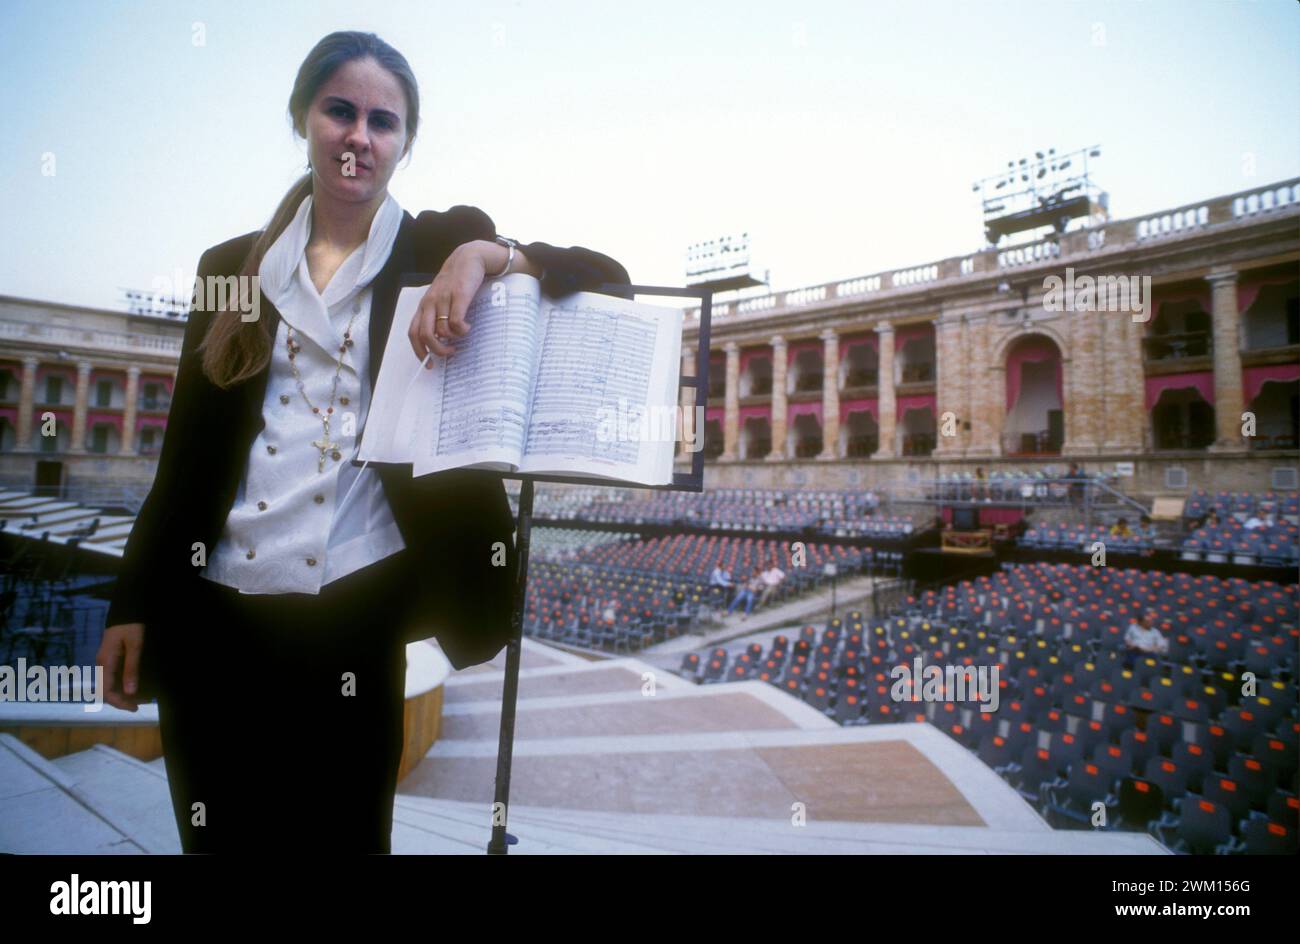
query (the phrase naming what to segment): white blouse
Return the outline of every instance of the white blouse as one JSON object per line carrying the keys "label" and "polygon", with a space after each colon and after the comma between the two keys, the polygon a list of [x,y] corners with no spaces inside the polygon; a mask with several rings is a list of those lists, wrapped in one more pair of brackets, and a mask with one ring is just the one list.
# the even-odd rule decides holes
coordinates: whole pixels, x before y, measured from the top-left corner
{"label": "white blouse", "polygon": [[[266,253],[259,270],[260,288],[282,316],[277,330],[262,411],[266,424],[252,445],[240,487],[216,547],[209,555],[202,576],[248,593],[318,593],[321,586],[405,548],[376,470],[352,465],[369,406],[372,386],[368,365],[371,283],[390,255],[404,211],[390,193],[374,216],[368,237],[337,270],[322,295],[312,283],[305,253],[311,226],[312,195],[305,197],[293,220]],[[323,470],[320,464],[323,423],[304,400],[304,394],[324,415],[330,399],[345,329],[351,321],[351,346],[344,352],[332,414]],[[300,393],[288,356],[287,339],[290,325],[298,348],[294,360],[305,387]],[[335,510],[359,475],[364,477],[340,516]]]}

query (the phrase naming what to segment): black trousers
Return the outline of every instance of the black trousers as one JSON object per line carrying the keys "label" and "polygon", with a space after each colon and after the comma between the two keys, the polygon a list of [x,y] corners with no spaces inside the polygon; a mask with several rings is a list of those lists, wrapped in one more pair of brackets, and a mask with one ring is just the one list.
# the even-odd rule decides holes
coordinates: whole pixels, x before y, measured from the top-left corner
{"label": "black trousers", "polygon": [[406,576],[407,555],[404,550],[323,586],[319,594],[245,594],[202,578],[187,617],[147,632],[145,646],[157,645],[159,727],[175,817],[184,853],[247,852],[273,850],[389,854],[393,804],[403,743],[403,715],[406,661],[397,618],[403,598],[413,590]]}

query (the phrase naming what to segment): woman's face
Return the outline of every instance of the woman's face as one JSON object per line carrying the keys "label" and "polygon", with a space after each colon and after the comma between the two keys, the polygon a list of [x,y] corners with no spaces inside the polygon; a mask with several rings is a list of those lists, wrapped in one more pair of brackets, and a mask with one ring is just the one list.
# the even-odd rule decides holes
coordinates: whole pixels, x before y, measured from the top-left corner
{"label": "woman's face", "polygon": [[388,183],[405,151],[407,136],[407,113],[405,96],[398,80],[370,57],[344,63],[320,88],[309,109],[306,121],[309,156],[313,170],[315,190],[349,203],[368,203],[387,191]]}

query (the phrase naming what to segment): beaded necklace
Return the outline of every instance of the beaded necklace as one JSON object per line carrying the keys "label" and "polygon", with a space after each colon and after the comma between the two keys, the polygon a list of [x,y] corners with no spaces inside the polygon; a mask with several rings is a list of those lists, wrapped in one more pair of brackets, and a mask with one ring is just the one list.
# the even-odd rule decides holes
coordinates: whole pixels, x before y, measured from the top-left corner
{"label": "beaded necklace", "polygon": [[[311,443],[320,451],[318,471],[322,473],[327,453],[336,461],[341,460],[341,453],[338,449],[339,444],[331,441],[329,424],[343,363],[344,354],[354,344],[351,334],[351,328],[361,309],[360,299],[353,306],[353,314],[345,330],[343,343],[339,345],[339,350],[329,403],[322,414],[321,408],[313,404],[306,394],[305,386],[295,362],[295,354],[301,350],[301,345],[294,340],[294,330],[292,326],[287,326],[286,343],[291,370],[300,393],[312,412],[320,417],[323,425],[323,435],[321,439]],[[340,403],[346,405],[349,399],[345,395]],[[281,401],[287,403],[287,395],[282,395]]]}

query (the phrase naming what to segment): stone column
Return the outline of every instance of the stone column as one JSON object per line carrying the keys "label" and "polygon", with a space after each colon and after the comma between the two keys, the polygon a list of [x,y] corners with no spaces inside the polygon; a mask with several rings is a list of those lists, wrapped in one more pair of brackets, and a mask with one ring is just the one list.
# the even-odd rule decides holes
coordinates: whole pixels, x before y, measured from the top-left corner
{"label": "stone column", "polygon": [[1104,451],[1120,453],[1141,451],[1141,422],[1144,415],[1144,392],[1140,337],[1140,325],[1134,323],[1131,311],[1101,313],[1103,319],[1105,375],[1104,406]]}
{"label": "stone column", "polygon": [[123,419],[120,454],[126,456],[133,455],[135,451],[135,433],[139,379],[141,372],[140,368],[133,365],[128,368]]}
{"label": "stone column", "polygon": [[771,405],[771,429],[772,447],[766,459],[770,461],[781,461],[787,458],[786,448],[788,403],[787,387],[788,363],[788,347],[784,337],[778,335],[771,338],[773,371]]}
{"label": "stone column", "polygon": [[92,368],[91,363],[83,361],[77,364],[77,381],[71,441],[69,452],[74,453],[85,453],[85,445],[88,405],[89,391],[89,379]]}
{"label": "stone column", "polygon": [[725,461],[736,460],[738,453],[739,416],[739,348],[737,342],[729,341],[723,346],[726,353],[726,375],[724,433],[724,449],[719,459]]}
{"label": "stone column", "polygon": [[1147,327],[1155,315],[1150,291],[1144,293],[1141,305],[1141,316],[1145,321],[1128,321],[1128,388],[1132,396],[1132,410],[1127,413],[1128,427],[1128,441],[1135,443],[1135,449],[1149,451],[1147,438],[1151,429],[1151,413],[1147,412],[1147,370],[1144,366],[1145,354],[1142,338],[1147,337]]}
{"label": "stone column", "polygon": [[1216,430],[1216,441],[1209,447],[1212,452],[1231,452],[1245,450],[1245,445],[1241,433],[1242,415],[1244,404],[1240,350],[1240,318],[1237,293],[1237,273],[1233,271],[1211,272],[1207,278],[1212,287],[1213,354]]}
{"label": "stone column", "polygon": [[1064,454],[1095,454],[1099,449],[1104,432],[1102,424],[1104,408],[1101,345],[1101,320],[1106,314],[1089,311],[1069,312],[1071,339],[1070,372],[1067,401],[1063,406],[1065,411],[1066,439],[1063,449]]}
{"label": "stone column", "polygon": [[992,320],[987,310],[966,313],[969,360],[970,364],[970,403],[967,412],[971,426],[965,455],[983,457],[1000,455],[995,397],[1004,396],[1004,387],[995,383],[995,378],[1003,377],[993,371],[991,341]]}
{"label": "stone column", "polygon": [[838,332],[832,328],[821,332],[819,336],[823,341],[823,420],[822,424],[823,448],[817,458],[825,460],[839,457],[838,434],[839,430],[838,347]]}
{"label": "stone column", "polygon": [[27,355],[23,360],[23,371],[21,380],[19,409],[18,414],[16,451],[28,452],[33,450],[32,441],[34,403],[35,399],[34,392],[39,358]]}
{"label": "stone column", "polygon": [[894,373],[894,351],[895,337],[892,323],[882,322],[874,326],[878,336],[878,383],[877,387],[878,401],[878,448],[872,458],[895,458],[896,408]]}
{"label": "stone column", "polygon": [[933,456],[952,458],[963,454],[963,442],[960,427],[954,437],[942,436],[943,414],[950,411],[961,421],[970,417],[970,397],[966,388],[966,369],[963,340],[963,317],[956,313],[947,313],[934,320],[936,363],[935,375],[936,405],[936,444]]}

